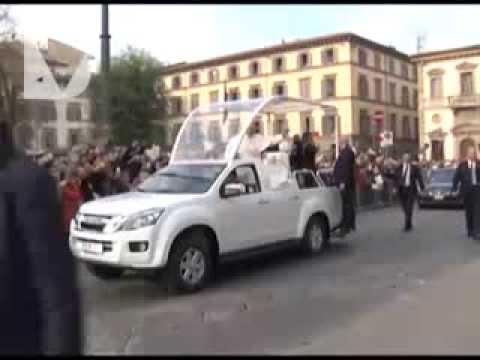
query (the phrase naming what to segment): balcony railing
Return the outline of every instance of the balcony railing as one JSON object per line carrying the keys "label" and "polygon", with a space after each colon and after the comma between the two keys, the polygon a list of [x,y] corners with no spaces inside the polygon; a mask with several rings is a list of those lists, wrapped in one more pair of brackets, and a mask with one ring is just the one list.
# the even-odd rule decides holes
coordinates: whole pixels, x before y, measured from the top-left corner
{"label": "balcony railing", "polygon": [[476,94],[472,95],[468,95],[452,96],[448,97],[449,106],[452,107],[456,108],[465,107],[475,107],[480,106],[480,96],[479,94]]}

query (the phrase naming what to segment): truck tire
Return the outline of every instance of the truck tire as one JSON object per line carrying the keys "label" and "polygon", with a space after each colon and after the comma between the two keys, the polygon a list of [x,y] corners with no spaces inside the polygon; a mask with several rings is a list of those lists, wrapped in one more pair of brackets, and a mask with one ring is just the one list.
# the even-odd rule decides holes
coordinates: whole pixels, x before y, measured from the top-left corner
{"label": "truck tire", "polygon": [[213,274],[214,265],[212,249],[209,242],[209,239],[203,231],[199,230],[195,230],[182,235],[175,241],[170,254],[166,271],[167,291],[173,293],[181,292],[188,293],[194,292],[204,288],[211,278]]}
{"label": "truck tire", "polygon": [[101,279],[104,280],[108,280],[120,278],[123,274],[124,273],[124,269],[107,266],[88,263],[86,265],[88,271],[96,277]]}
{"label": "truck tire", "polygon": [[316,254],[320,253],[328,246],[329,242],[329,233],[327,220],[321,216],[313,216],[308,221],[302,241],[302,249],[306,252],[310,254]]}

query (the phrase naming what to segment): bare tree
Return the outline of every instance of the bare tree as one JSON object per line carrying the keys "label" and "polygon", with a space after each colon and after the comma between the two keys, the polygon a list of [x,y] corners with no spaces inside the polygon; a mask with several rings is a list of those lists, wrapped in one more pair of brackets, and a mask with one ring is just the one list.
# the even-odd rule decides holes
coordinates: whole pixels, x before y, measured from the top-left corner
{"label": "bare tree", "polygon": [[12,36],[14,36],[15,26],[15,22],[10,13],[10,7],[6,5],[0,5],[0,40],[12,39]]}
{"label": "bare tree", "polygon": [[14,50],[14,37],[15,23],[10,14],[10,8],[4,5],[0,5],[0,119],[3,118],[13,124],[15,124],[16,120],[15,112],[18,93],[19,92],[14,80],[14,72],[12,72],[12,67],[7,60],[12,50]]}

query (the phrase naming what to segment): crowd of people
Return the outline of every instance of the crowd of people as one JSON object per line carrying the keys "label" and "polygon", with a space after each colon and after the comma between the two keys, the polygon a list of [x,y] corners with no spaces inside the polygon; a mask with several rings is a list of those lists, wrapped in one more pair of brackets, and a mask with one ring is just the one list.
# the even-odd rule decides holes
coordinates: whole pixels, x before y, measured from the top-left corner
{"label": "crowd of people", "polygon": [[[84,202],[103,197],[130,191],[136,187],[149,176],[168,164],[170,154],[157,146],[149,146],[134,140],[130,146],[78,146],[73,148],[65,155],[46,154],[36,158],[38,164],[48,169],[50,173],[57,181],[62,208],[64,230],[68,234],[69,225],[79,208]],[[396,188],[392,180],[384,174],[392,173],[401,162],[370,149],[364,153],[352,147],[355,160],[355,189],[357,205],[374,203],[391,202],[395,196]],[[287,153],[290,170],[310,169],[322,178],[328,185],[334,185],[333,172],[335,161],[319,151],[311,133],[290,137],[287,129],[282,134],[282,139],[273,150]],[[417,158],[416,162],[421,169],[427,170],[432,168],[453,165],[449,164],[427,162]]]}
{"label": "crowd of people", "polygon": [[46,154],[36,159],[38,164],[48,169],[51,175],[56,179],[62,207],[62,214],[64,230],[68,235],[69,225],[79,208],[84,202],[103,197],[127,192],[134,188],[146,178],[167,164],[169,155],[161,150],[159,146],[148,147],[135,140],[130,146],[126,147],[81,146],[73,148],[68,154],[60,155]]}

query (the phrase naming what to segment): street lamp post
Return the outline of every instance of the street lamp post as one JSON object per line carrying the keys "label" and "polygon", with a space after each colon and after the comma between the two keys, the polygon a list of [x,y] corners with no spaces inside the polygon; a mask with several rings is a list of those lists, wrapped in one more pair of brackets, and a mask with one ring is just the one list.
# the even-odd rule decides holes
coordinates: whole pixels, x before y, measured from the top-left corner
{"label": "street lamp post", "polygon": [[101,73],[103,93],[103,120],[108,124],[110,120],[110,101],[108,87],[108,75],[110,68],[110,39],[111,37],[109,33],[109,23],[108,4],[102,4],[102,32],[100,36],[101,40]]}

